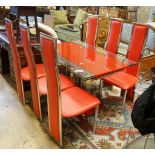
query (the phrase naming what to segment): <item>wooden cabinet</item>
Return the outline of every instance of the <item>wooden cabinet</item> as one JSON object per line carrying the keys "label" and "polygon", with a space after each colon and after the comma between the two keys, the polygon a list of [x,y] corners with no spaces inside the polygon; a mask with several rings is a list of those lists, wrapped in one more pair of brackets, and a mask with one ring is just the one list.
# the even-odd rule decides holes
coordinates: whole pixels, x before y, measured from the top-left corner
{"label": "wooden cabinet", "polygon": [[152,75],[151,68],[154,67],[155,67],[155,54],[148,56],[142,58],[140,62],[140,73],[144,81],[151,80],[152,79]]}

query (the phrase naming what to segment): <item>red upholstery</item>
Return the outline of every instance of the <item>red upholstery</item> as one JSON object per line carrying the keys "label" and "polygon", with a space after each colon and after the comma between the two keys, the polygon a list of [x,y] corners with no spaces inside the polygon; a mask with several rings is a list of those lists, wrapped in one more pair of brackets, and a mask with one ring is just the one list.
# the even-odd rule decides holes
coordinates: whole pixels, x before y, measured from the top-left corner
{"label": "red upholstery", "polygon": [[95,46],[95,42],[97,34],[98,22],[98,16],[89,16],[88,19],[88,23],[86,35],[86,43],[92,46]]}
{"label": "red upholstery", "polygon": [[21,34],[21,38],[25,54],[25,57],[26,55],[29,70],[31,89],[32,96],[33,108],[34,112],[38,118],[42,119],[41,111],[40,100],[38,91],[37,86],[37,75],[36,71],[34,58],[32,53],[31,48],[29,37],[29,34],[28,27],[22,27],[24,26],[20,27]]}
{"label": "red upholstery", "polygon": [[107,81],[111,83],[111,84],[123,89],[126,90],[132,87],[136,84],[137,80],[138,79],[134,76],[124,72],[117,72],[113,74],[113,75],[106,78],[103,79],[105,80],[109,80]]}
{"label": "red upholstery", "polygon": [[9,41],[11,49],[13,61],[15,74],[17,89],[18,94],[19,98],[22,103],[25,103],[24,95],[23,90],[23,85],[21,77],[21,72],[20,63],[17,50],[16,43],[14,38],[12,25],[12,21],[11,21],[7,19],[6,20],[5,25],[7,34],[8,36]]}
{"label": "red upholstery", "polygon": [[[41,40],[40,38],[42,50],[42,54],[44,61],[45,68],[47,80],[47,86],[48,104],[49,126],[50,134],[61,144],[62,140],[62,136],[61,138],[62,133],[61,120],[61,115],[65,117],[70,117],[79,115],[93,108],[94,108],[100,104],[100,101],[95,97],[80,88],[76,87],[72,87],[64,90],[65,91],[60,92],[59,75],[56,59],[56,40],[47,35],[41,35]],[[61,75],[60,78],[62,77]]]}
{"label": "red upholstery", "polygon": [[143,47],[144,47],[147,36],[148,30],[148,26],[146,25],[134,24],[132,30],[132,34],[129,47],[128,50],[127,58],[133,60],[137,62],[137,65],[130,67],[129,67],[124,71],[126,72],[120,72],[112,74],[112,75],[105,78],[104,77],[104,81],[106,81],[111,84],[120,87],[122,89],[127,90],[131,88],[132,87],[134,87],[137,81],[137,77],[138,65],[142,51],[143,51]]}
{"label": "red upholstery", "polygon": [[122,20],[111,19],[110,29],[107,41],[107,44],[106,49],[108,52],[117,53],[117,50],[119,43],[121,35],[123,22]]}
{"label": "red upholstery", "polygon": [[62,101],[62,116],[65,117],[72,117],[83,114],[84,113],[96,107],[96,106],[100,104],[100,102],[97,98],[93,96],[89,93],[82,89],[78,87],[72,87],[63,91],[62,91],[61,95]]}
{"label": "red upholstery", "polygon": [[[29,67],[25,67],[21,69],[21,73],[22,79],[26,81],[30,81],[30,76]],[[40,78],[44,76],[45,76],[45,72],[43,64],[36,64],[36,67],[37,77]]]}
{"label": "red upholstery", "polygon": [[[76,86],[74,84],[69,78],[64,75],[60,74],[60,83],[61,91],[62,91],[71,87]],[[46,77],[41,77],[43,78],[38,79],[38,87],[40,94],[41,94],[44,95],[42,94],[46,95],[47,93],[47,84]]]}
{"label": "red upholstery", "polygon": [[42,56],[45,68],[46,73],[48,90],[47,92],[48,114],[49,126],[49,130],[50,134],[54,137],[57,142],[61,144],[62,137],[61,136],[61,114],[61,109],[60,94],[59,79],[58,81],[59,76],[56,59],[56,44],[54,39],[48,39],[48,38],[41,35],[40,41],[42,50]]}
{"label": "red upholstery", "polygon": [[[132,35],[130,42],[130,44],[128,50],[127,58],[134,61],[139,62],[143,48],[145,44],[146,39],[148,31],[148,26],[146,25],[138,25],[134,24],[133,26]],[[137,76],[137,73],[139,68],[138,63],[136,66],[127,68],[126,71],[127,73]]]}

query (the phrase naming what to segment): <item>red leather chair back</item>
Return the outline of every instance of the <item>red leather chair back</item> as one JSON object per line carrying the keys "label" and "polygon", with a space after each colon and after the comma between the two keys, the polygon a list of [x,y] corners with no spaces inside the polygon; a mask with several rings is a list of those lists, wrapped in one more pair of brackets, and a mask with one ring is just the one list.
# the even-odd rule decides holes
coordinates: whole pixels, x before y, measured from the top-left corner
{"label": "red leather chair back", "polygon": [[61,109],[60,94],[60,90],[59,75],[56,58],[56,54],[57,46],[56,48],[57,43],[56,39],[52,38],[49,36],[41,33],[40,41],[42,50],[42,56],[44,64],[46,74],[47,82],[47,86],[48,92],[47,96],[48,100],[48,109],[49,127],[50,133],[61,146],[62,141],[61,130]]}
{"label": "red leather chair back", "polygon": [[128,49],[127,58],[136,62],[137,62],[137,65],[132,67],[127,68],[126,71],[126,72],[131,74],[137,76],[138,71],[139,67],[139,64],[138,64],[140,60],[147,37],[148,31],[148,26],[143,24],[134,23],[133,25],[131,39],[130,38],[130,43]]}
{"label": "red leather chair back", "polygon": [[98,22],[98,16],[89,16],[88,19],[87,28],[86,39],[86,43],[92,46],[95,46],[96,36],[97,36]]}
{"label": "red leather chair back", "polygon": [[122,20],[111,19],[110,30],[108,36],[106,50],[109,52],[115,53],[116,55],[118,47],[120,40],[122,30],[123,22]]}
{"label": "red leather chair back", "polygon": [[24,103],[25,103],[25,101],[23,91],[24,91],[23,88],[22,80],[21,75],[21,70],[19,58],[17,49],[15,40],[13,32],[12,21],[8,19],[5,19],[5,24],[6,30],[8,37],[9,42],[10,44],[12,55],[14,67],[16,82],[18,95],[21,102]]}
{"label": "red leather chair back", "polygon": [[33,107],[34,113],[35,113],[37,117],[41,119],[42,118],[41,113],[41,109],[39,95],[38,91],[37,78],[34,58],[31,48],[29,36],[29,30],[27,26],[22,26],[24,25],[20,26],[21,36],[21,38],[23,46],[25,53],[25,55],[27,59],[28,66],[30,73],[30,75],[31,79],[30,77],[31,89],[32,97]]}

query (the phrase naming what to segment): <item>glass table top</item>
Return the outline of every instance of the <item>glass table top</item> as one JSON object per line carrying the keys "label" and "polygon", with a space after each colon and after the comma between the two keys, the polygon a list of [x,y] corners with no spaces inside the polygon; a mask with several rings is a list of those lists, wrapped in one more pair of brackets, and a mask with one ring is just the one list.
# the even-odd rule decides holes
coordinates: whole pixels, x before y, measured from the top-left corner
{"label": "glass table top", "polygon": [[[67,67],[67,69],[77,75],[84,80],[95,78],[99,78],[117,71],[125,69],[125,68],[136,64],[135,62],[127,59],[125,59],[110,52],[108,52],[103,49],[94,47],[79,41],[80,42],[63,42],[58,44],[57,47],[57,62]],[[34,46],[39,50],[41,50],[41,46]]]}

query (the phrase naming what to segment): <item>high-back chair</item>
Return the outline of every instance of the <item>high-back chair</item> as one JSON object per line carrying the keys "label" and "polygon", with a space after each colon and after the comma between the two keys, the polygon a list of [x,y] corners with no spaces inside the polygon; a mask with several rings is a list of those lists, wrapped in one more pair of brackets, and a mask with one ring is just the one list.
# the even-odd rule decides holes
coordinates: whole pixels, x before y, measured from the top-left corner
{"label": "high-back chair", "polygon": [[120,40],[122,30],[123,24],[123,20],[119,19],[111,18],[110,28],[107,40],[106,49],[106,51],[111,52],[115,54],[117,53],[118,48]]}
{"label": "high-back chair", "polygon": [[12,23],[12,21],[8,19],[5,19],[5,24],[6,30],[8,37],[8,38],[10,44],[12,55],[14,67],[15,76],[16,80],[17,90],[19,98],[22,103],[25,103],[24,91],[22,79],[21,73],[21,69],[19,57],[17,49],[16,44],[14,37]]}
{"label": "high-back chair", "polygon": [[127,91],[130,89],[135,87],[137,80],[138,73],[139,69],[139,63],[142,52],[145,45],[146,40],[148,32],[148,26],[143,24],[134,23],[133,25],[131,39],[130,38],[130,43],[128,48],[127,59],[129,59],[135,61],[137,64],[133,66],[129,67],[126,68],[125,71],[123,71],[117,72],[103,79],[103,80],[124,90],[125,90],[123,102],[123,108],[126,100]]}
{"label": "high-back chair", "polygon": [[99,106],[100,102],[98,99],[82,89],[76,86],[71,87],[62,91],[61,91],[60,87],[61,83],[60,82],[58,69],[57,62],[57,43],[56,39],[55,39],[50,36],[43,34],[41,34],[40,40],[42,51],[42,56],[45,68],[47,81],[47,96],[48,110],[49,130],[50,135],[53,136],[56,141],[62,146],[62,117],[72,117],[80,115],[94,108],[96,108],[95,113],[94,130],[93,131],[95,132],[97,116],[98,112],[98,104]]}
{"label": "high-back chair", "polygon": [[95,46],[96,36],[97,36],[98,22],[98,16],[96,15],[92,15],[94,16],[89,16],[88,19],[87,26],[86,39],[86,43],[92,46]]}
{"label": "high-back chair", "polygon": [[[12,21],[8,19],[5,19],[6,22],[5,23],[7,33],[10,44],[12,54],[13,58],[15,72],[17,87],[18,94],[20,99],[22,103],[25,103],[24,94],[24,89],[22,81],[24,80],[25,81],[30,81],[30,72],[28,66],[21,68],[20,61],[18,53],[17,45],[15,39],[13,30]],[[42,64],[38,64],[36,65],[37,73],[38,78],[41,77],[45,76],[44,66]]]}
{"label": "high-back chair", "polygon": [[24,50],[28,65],[28,67],[30,75],[31,92],[32,94],[32,100],[34,113],[35,113],[38,119],[39,117],[42,121],[42,115],[41,111],[40,98],[38,91],[37,76],[38,78],[37,74],[35,62],[33,54],[31,48],[29,34],[29,30],[27,26],[21,25],[20,27],[21,37],[22,43]]}
{"label": "high-back chair", "polygon": [[132,67],[128,67],[126,70],[126,72],[131,74],[135,76],[138,76],[139,63],[138,63],[140,60],[143,50],[145,46],[146,41],[148,33],[148,26],[144,24],[134,23],[133,25],[131,37],[130,42],[127,53],[127,59],[133,60],[133,61],[137,62],[137,65],[136,65]]}
{"label": "high-back chair", "polygon": [[[40,95],[46,95],[47,93],[46,75],[45,73],[44,66],[43,64],[35,64],[34,58],[30,44],[29,33],[29,28],[26,26],[22,25],[20,26],[21,36],[22,42],[25,53],[27,60],[28,64],[28,68],[30,72],[30,79],[31,87],[32,97],[33,105],[33,109],[38,118],[40,118],[42,121],[41,106],[40,99]],[[69,78],[64,75],[61,74],[60,77],[61,86],[61,90],[63,90],[71,87],[75,85],[74,84]],[[41,71],[36,69],[41,69],[38,67],[42,67],[43,71],[44,74],[41,77]],[[38,75],[40,72],[40,76]]]}

